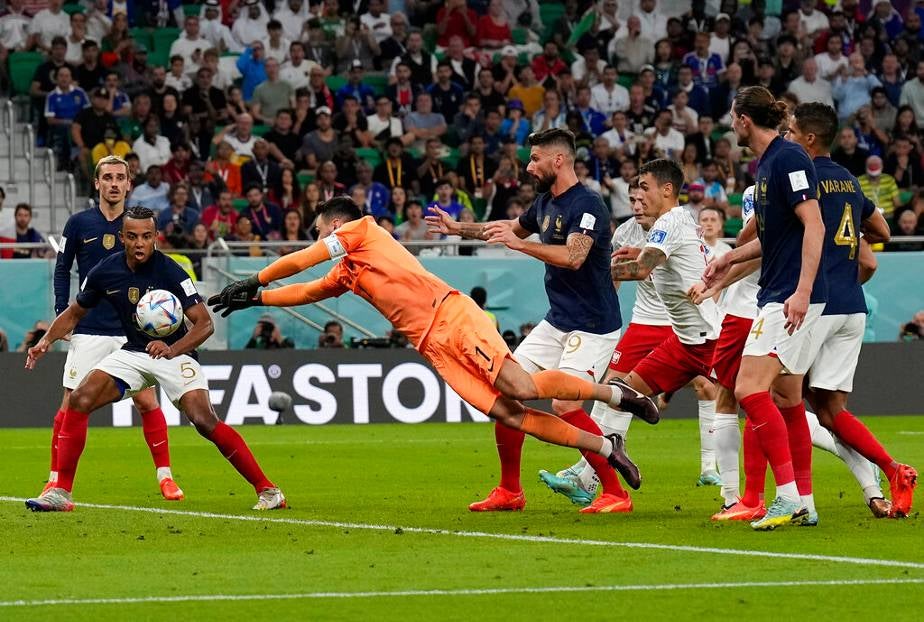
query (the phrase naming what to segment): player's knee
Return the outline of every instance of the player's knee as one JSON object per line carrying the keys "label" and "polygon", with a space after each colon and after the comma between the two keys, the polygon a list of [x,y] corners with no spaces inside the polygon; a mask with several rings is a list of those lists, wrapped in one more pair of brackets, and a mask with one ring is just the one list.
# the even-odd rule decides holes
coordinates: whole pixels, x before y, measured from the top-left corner
{"label": "player's knee", "polygon": [[537,398],[535,385],[532,381],[530,376],[524,376],[513,381],[506,386],[505,397],[519,401],[531,400]]}
{"label": "player's knee", "polygon": [[94,396],[88,391],[80,387],[72,391],[68,399],[68,405],[71,410],[87,413],[91,411],[93,406]]}
{"label": "player's knee", "polygon": [[153,391],[145,391],[133,397],[135,405],[140,413],[146,413],[159,407],[157,399]]}
{"label": "player's knee", "polygon": [[197,430],[199,434],[207,438],[210,436],[218,423],[218,418],[211,410],[197,409],[186,412],[187,417]]}

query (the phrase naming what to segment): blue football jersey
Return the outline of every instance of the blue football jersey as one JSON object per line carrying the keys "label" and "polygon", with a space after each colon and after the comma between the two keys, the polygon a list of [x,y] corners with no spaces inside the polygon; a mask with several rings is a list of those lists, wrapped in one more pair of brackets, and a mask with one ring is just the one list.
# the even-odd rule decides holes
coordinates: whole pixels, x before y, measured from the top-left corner
{"label": "blue football jersey", "polygon": [[134,318],[137,303],[144,294],[152,290],[166,290],[178,297],[184,310],[203,302],[188,274],[174,261],[156,249],[148,262],[140,264],[134,272],[128,267],[124,251],[108,257],[90,271],[77,297],[77,303],[84,308],[92,308],[106,300],[115,310],[121,323],[122,333],[129,339],[122,349],[143,352],[150,341],[160,340],[171,346],[188,332],[183,322],[172,335],[157,339],[149,336],[138,327]]}
{"label": "blue football jersey", "polygon": [[[93,268],[106,258],[123,249],[120,233],[123,218],[121,214],[111,221],[106,218],[98,207],[76,213],[70,216],[64,227],[62,245],[56,260],[54,276],[55,310],[58,315],[65,310],[70,302],[71,272],[75,259],[77,263],[79,282],[82,283]],[[123,330],[116,311],[107,301],[103,301],[89,312],[74,329],[75,334],[89,334],[115,336],[123,336]]]}
{"label": "blue football jersey", "polygon": [[[754,203],[757,232],[762,248],[761,276],[759,281],[758,308],[770,302],[783,303],[796,291],[800,274],[804,228],[794,209],[805,200],[817,199],[817,178],[815,168],[807,153],[798,145],[776,136],[760,159],[755,182]],[[810,303],[825,303],[827,291],[822,256],[810,297]]]}
{"label": "blue football jersey", "polygon": [[826,232],[823,250],[823,263],[828,286],[828,297],[823,315],[866,313],[867,309],[862,289],[859,283],[859,234],[861,223],[872,215],[876,207],[862,192],[858,181],[848,170],[834,162],[830,157],[816,157],[814,161],[819,181],[818,192]]}
{"label": "blue football jersey", "polygon": [[577,271],[546,264],[545,287],[551,308],[545,318],[552,326],[564,332],[577,330],[597,334],[606,334],[620,329],[622,324],[617,294],[610,275],[610,213],[599,195],[578,182],[556,198],[550,192],[539,195],[529,210],[519,218],[520,225],[532,233],[538,233],[543,244],[564,245],[571,233],[584,233],[593,239],[593,246],[583,264]]}

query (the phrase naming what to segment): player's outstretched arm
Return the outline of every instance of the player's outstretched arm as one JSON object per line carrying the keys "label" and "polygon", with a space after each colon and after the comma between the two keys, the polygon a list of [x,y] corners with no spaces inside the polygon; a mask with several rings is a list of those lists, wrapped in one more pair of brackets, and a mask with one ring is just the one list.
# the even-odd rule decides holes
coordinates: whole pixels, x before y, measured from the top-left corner
{"label": "player's outstretched arm", "polygon": [[75,302],[69,305],[52,323],[46,333],[35,346],[29,348],[25,365],[26,369],[33,369],[38,359],[42,357],[54,343],[71,333],[81,319],[88,313],[88,309],[82,307]]}
{"label": "player's outstretched arm", "polygon": [[289,277],[330,259],[334,256],[343,256],[343,249],[335,233],[326,238],[318,241],[308,247],[282,257],[263,269],[256,275],[261,285],[266,285],[274,281]]}
{"label": "player's outstretched arm", "polygon": [[186,319],[190,322],[187,334],[170,346],[159,340],[148,343],[146,350],[151,357],[157,359],[162,358],[171,359],[177,356],[193,351],[208,339],[214,333],[214,325],[205,305],[201,302],[183,311]]}
{"label": "player's outstretched arm", "polygon": [[449,214],[437,206],[430,206],[430,214],[425,217],[427,224],[429,233],[444,235],[457,235],[465,239],[472,239],[487,240],[489,236],[486,232],[487,227],[489,223],[461,223],[452,218]]}
{"label": "player's outstretched arm", "polygon": [[627,261],[623,261],[611,264],[611,277],[614,282],[632,280],[645,280],[657,266],[661,265],[667,261],[667,257],[664,252],[656,248],[650,247],[644,247],[636,259]]}

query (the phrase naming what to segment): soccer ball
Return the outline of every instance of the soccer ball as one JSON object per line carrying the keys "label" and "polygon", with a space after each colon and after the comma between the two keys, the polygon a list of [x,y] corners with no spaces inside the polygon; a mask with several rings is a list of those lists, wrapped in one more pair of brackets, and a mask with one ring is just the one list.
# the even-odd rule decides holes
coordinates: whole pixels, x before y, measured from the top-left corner
{"label": "soccer ball", "polygon": [[136,306],[135,319],[137,326],[147,335],[154,338],[160,338],[168,336],[176,331],[183,321],[184,316],[181,303],[175,295],[165,290],[152,290],[143,295]]}

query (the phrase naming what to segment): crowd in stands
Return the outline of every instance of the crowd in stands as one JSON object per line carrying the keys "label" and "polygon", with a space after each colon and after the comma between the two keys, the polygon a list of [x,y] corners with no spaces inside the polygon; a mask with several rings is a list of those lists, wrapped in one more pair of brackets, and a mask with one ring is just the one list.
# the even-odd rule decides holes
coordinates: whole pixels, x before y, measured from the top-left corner
{"label": "crowd in stands", "polygon": [[[614,224],[629,217],[628,182],[643,163],[661,156],[680,161],[686,178],[682,201],[698,214],[705,206],[720,208],[728,235],[740,228],[740,198],[758,164],[730,130],[730,105],[739,88],[759,83],[790,102],[821,101],[834,105],[843,124],[832,156],[858,176],[863,189],[900,236],[922,233],[924,206],[924,55],[923,5],[909,0],[616,0],[548,2],[531,0],[206,0],[202,2],[91,0],[62,7],[62,0],[8,0],[0,21],[0,65],[26,50],[46,55],[35,71],[29,94],[40,140],[56,153],[59,167],[76,172],[89,186],[95,161],[112,153],[127,158],[135,186],[128,202],[157,209],[164,247],[203,249],[217,238],[248,243],[236,252],[261,254],[266,240],[292,241],[284,253],[311,238],[316,205],[336,195],[349,194],[399,240],[429,240],[423,214],[434,202],[461,221],[515,217],[531,205],[537,185],[525,172],[530,132],[566,126],[577,136],[579,180],[600,193],[611,208]],[[918,248],[898,240],[895,248]]]}

